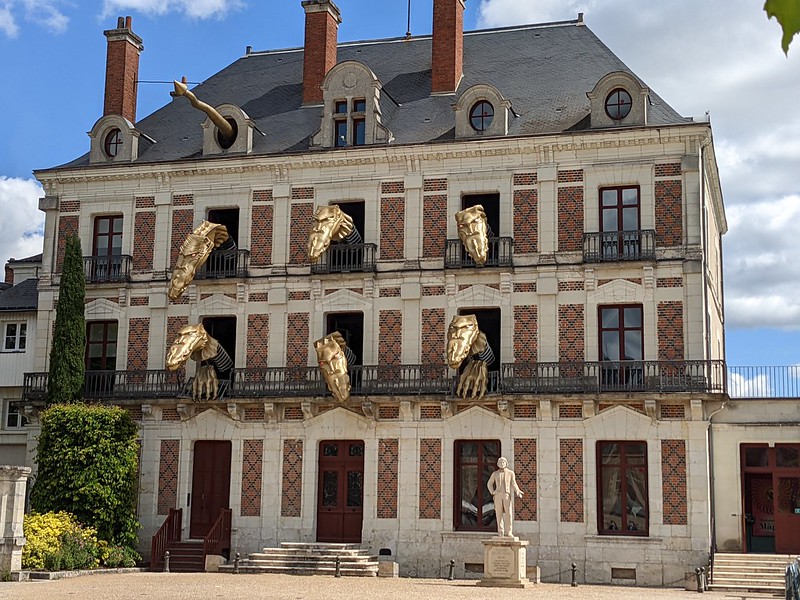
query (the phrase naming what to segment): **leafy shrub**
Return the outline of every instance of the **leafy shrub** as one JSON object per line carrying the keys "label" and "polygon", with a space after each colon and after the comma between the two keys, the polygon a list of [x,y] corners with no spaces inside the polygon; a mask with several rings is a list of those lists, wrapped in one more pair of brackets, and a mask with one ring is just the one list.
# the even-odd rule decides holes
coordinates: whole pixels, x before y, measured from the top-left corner
{"label": "leafy shrub", "polygon": [[138,458],[137,427],[127,411],[114,407],[70,404],[52,406],[41,415],[41,430],[37,450],[38,476],[32,491],[31,502],[33,509],[39,512],[64,511],[74,514],[79,522],[89,524],[96,529],[98,538],[112,545],[116,544],[130,548],[135,547],[139,525],[136,513]]}
{"label": "leafy shrub", "polygon": [[132,549],[128,547],[117,545],[110,545],[104,541],[99,541],[100,555],[100,559],[101,565],[109,568],[130,567],[136,566],[136,562],[142,559],[140,555]]}
{"label": "leafy shrub", "polygon": [[94,528],[84,527],[70,514],[62,511],[57,513],[51,512],[42,514],[32,513],[24,516],[23,527],[27,542],[23,549],[22,564],[25,569],[68,570],[97,567],[99,563],[99,549]]}

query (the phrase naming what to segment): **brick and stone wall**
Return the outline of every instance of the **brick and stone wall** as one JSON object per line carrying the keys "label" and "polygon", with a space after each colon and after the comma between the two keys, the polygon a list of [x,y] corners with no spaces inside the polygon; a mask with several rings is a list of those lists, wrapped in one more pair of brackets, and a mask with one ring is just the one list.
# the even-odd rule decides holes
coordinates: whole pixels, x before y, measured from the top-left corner
{"label": "brick and stone wall", "polygon": [[559,361],[564,362],[583,362],[585,359],[584,336],[584,305],[580,304],[566,304],[558,306],[559,346]]}
{"label": "brick and stone wall", "polygon": [[186,238],[193,230],[193,220],[194,210],[174,210],[172,215],[171,242],[170,267],[174,267],[179,253],[180,246]]}
{"label": "brick and stone wall", "polygon": [[78,215],[60,215],[58,222],[58,236],[56,256],[56,270],[60,273],[63,262],[66,246],[66,238],[73,234],[79,235],[79,219]]}
{"label": "brick and stone wall", "polygon": [[524,493],[523,497],[515,500],[515,519],[522,521],[537,521],[537,440],[532,438],[519,438],[514,440],[514,469],[518,485]]}
{"label": "brick and stone wall", "polygon": [[420,464],[419,487],[419,519],[441,519],[441,477],[442,443],[440,439],[422,438],[420,442]]}
{"label": "brick and stone wall", "polygon": [[402,339],[403,315],[401,310],[381,310],[379,314],[380,330],[379,344],[378,348],[379,352],[379,364],[386,365],[392,364],[397,365],[402,364]]}
{"label": "brick and stone wall", "polygon": [[442,308],[422,309],[421,340],[421,360],[422,364],[443,364],[445,359],[444,355],[445,333],[445,310]]}
{"label": "brick and stone wall", "polygon": [[129,321],[127,363],[127,370],[134,371],[147,370],[148,366],[149,333],[150,325],[150,317],[132,318]]}
{"label": "brick and stone wall", "polygon": [[515,362],[520,363],[534,363],[538,361],[538,307],[534,305],[522,305],[514,307],[514,354]]}
{"label": "brick and stone wall", "polygon": [[302,481],[303,457],[303,440],[284,439],[283,446],[282,483],[281,498],[281,517],[301,517]]}
{"label": "brick and stone wall", "polygon": [[559,186],[557,191],[558,223],[558,250],[562,252],[575,251],[581,251],[583,247],[584,219],[584,203],[583,170],[572,170],[558,171],[557,178]]}
{"label": "brick and stone wall", "polygon": [[271,264],[272,258],[273,228],[273,205],[260,203],[255,202],[256,197],[254,193],[254,202],[252,210],[251,245],[250,252],[250,264],[254,266],[267,266]]}
{"label": "brick and stone wall", "polygon": [[257,517],[261,515],[262,474],[263,466],[263,439],[247,439],[243,441],[242,468],[241,511],[241,516],[253,516]]}
{"label": "brick and stone wall", "polygon": [[442,257],[444,254],[447,231],[447,179],[427,179],[423,183],[423,258],[433,258]]}
{"label": "brick and stone wall", "polygon": [[306,367],[308,363],[309,339],[309,313],[289,313],[287,317],[286,342],[286,363],[288,367]]}
{"label": "brick and stone wall", "polygon": [[665,164],[655,165],[655,208],[656,240],[657,246],[678,246],[682,244],[683,238],[682,190],[681,167],[680,162]]}
{"label": "brick and stone wall", "polygon": [[[140,211],[135,213],[134,226],[132,267],[133,271],[142,272],[152,271],[153,267],[155,238],[156,216],[155,211]],[[142,199],[136,198],[137,206]]]}
{"label": "brick and stone wall", "polygon": [[514,249],[517,254],[534,253],[538,251],[538,192],[536,188],[538,174],[534,173],[518,173],[513,176],[513,183],[515,187],[513,192],[514,222]]}
{"label": "brick and stone wall", "polygon": [[399,439],[380,439],[378,449],[378,471],[377,494],[377,518],[397,518],[398,484]]}
{"label": "brick and stone wall", "polygon": [[[291,214],[289,260],[290,264],[302,264],[309,262],[308,253],[308,240],[313,224],[313,204],[309,202],[293,203],[291,206]],[[295,190],[302,190],[307,188],[296,188],[292,190],[294,196]],[[313,197],[313,188],[310,189]]]}
{"label": "brick and stone wall", "polygon": [[268,367],[269,329],[269,314],[250,314],[248,318],[247,341],[247,351],[246,364],[248,369],[262,369]]}
{"label": "brick and stone wall", "polygon": [[180,440],[174,439],[161,440],[159,464],[158,494],[157,499],[157,515],[168,515],[170,509],[177,508],[177,495],[179,468]]}
{"label": "brick and stone wall", "polygon": [[684,440],[661,440],[662,485],[664,525],[687,525],[687,489],[686,456],[686,445]]}
{"label": "brick and stone wall", "polygon": [[398,260],[404,257],[405,208],[404,185],[402,181],[395,182],[383,182],[381,186],[380,223],[380,243],[379,248],[380,258],[384,260]]}
{"label": "brick and stone wall", "polygon": [[657,319],[658,337],[658,360],[684,360],[683,304],[681,301],[673,301],[671,302],[660,302],[657,309],[658,315]]}
{"label": "brick and stone wall", "polygon": [[583,453],[583,440],[578,438],[572,439],[559,439],[560,449],[560,516],[561,522],[584,523],[583,471],[584,466]]}

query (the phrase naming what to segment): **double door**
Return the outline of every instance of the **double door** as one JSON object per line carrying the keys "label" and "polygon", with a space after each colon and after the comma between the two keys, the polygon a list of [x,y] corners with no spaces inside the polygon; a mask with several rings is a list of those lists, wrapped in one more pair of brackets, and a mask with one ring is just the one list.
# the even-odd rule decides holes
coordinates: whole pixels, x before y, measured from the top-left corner
{"label": "double door", "polygon": [[320,442],[317,520],[317,542],[361,543],[363,517],[364,457],[364,442],[353,440],[330,440]]}

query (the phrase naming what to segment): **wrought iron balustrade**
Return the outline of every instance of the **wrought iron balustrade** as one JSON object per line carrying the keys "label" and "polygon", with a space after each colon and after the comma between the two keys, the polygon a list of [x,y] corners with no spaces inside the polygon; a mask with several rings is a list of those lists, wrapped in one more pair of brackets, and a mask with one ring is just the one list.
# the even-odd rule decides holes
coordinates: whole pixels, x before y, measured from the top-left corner
{"label": "wrought iron balustrade", "polygon": [[316,262],[311,263],[311,272],[317,274],[359,272],[374,272],[376,268],[377,245],[373,243],[350,244],[342,243],[332,243]]}
{"label": "wrought iron balustrade", "polygon": [[740,366],[736,367],[728,367],[728,391],[731,398],[800,398],[800,366]]}
{"label": "wrought iron balustrade", "polygon": [[511,394],[520,393],[541,394],[623,392],[684,392],[723,393],[725,389],[725,370],[723,361],[677,361],[616,361],[537,363],[514,363],[502,365],[501,383],[503,392]]}
{"label": "wrought iron balustrade", "polygon": [[626,231],[585,233],[583,237],[583,253],[585,262],[615,262],[645,260],[655,260],[655,230],[635,230]]}
{"label": "wrought iron balustrade", "polygon": [[[487,260],[484,266],[491,267],[508,267],[513,266],[514,239],[511,237],[488,237],[488,245]],[[446,239],[445,258],[445,268],[454,269],[479,267],[465,249],[460,239]]]}
{"label": "wrought iron balustrade", "polygon": [[[182,373],[162,370],[109,371],[86,371],[84,382],[84,398],[89,399],[135,399],[176,398],[184,385]],[[47,392],[48,373],[24,373],[23,400],[36,401],[45,399]]]}
{"label": "wrought iron balustrade", "polygon": [[242,249],[233,249],[231,250],[216,250],[212,251],[207,260],[198,270],[194,279],[237,278],[243,278],[248,276],[248,272],[250,251]]}
{"label": "wrought iron balustrade", "polygon": [[91,283],[122,282],[126,282],[130,280],[130,273],[132,258],[130,255],[99,255],[83,257],[86,282]]}
{"label": "wrought iron balustrade", "polygon": [[23,375],[23,388],[22,399],[25,401],[41,401],[45,399],[47,392],[47,384],[49,372],[30,372]]}

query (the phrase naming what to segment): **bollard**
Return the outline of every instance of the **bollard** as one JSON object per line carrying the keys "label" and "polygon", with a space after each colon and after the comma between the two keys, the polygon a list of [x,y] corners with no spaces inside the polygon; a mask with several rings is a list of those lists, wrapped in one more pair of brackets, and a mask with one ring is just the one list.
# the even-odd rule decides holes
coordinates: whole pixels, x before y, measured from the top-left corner
{"label": "bollard", "polygon": [[454,581],[454,576],[455,560],[451,559],[449,563],[449,574],[447,579],[450,581]]}
{"label": "bollard", "polygon": [[703,593],[703,586],[702,573],[700,568],[699,567],[695,569],[696,580],[697,586],[697,592],[699,593]]}
{"label": "bollard", "polygon": [[572,563],[571,566],[571,587],[577,587],[576,575],[577,567],[576,563]]}
{"label": "bollard", "polygon": [[340,578],[341,576],[341,560],[340,556],[336,556],[335,573],[335,577]]}
{"label": "bollard", "polygon": [[234,574],[239,574],[239,567],[240,557],[241,557],[239,552],[236,552],[234,559],[234,563],[233,570]]}
{"label": "bollard", "polygon": [[170,572],[170,568],[169,564],[170,560],[170,555],[169,551],[166,551],[164,555],[164,572],[168,573]]}
{"label": "bollard", "polygon": [[704,592],[708,589],[707,586],[706,570],[705,567],[700,567],[701,572],[702,590],[700,591]]}

